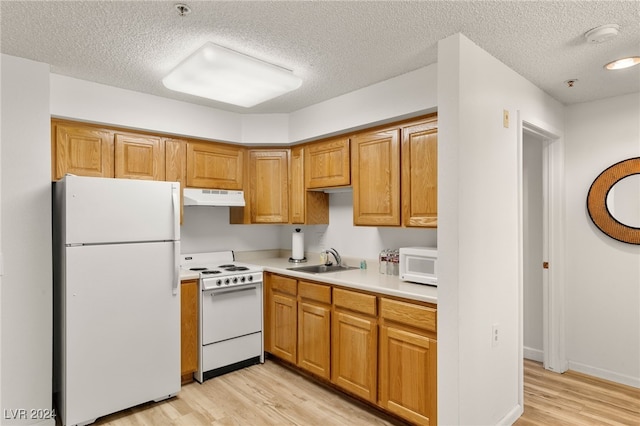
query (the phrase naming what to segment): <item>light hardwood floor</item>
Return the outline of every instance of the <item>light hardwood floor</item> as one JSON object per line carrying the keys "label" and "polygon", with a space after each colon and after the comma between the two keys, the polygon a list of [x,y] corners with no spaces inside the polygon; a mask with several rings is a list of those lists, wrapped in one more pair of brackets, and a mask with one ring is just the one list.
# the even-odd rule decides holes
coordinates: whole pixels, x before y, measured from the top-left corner
{"label": "light hardwood floor", "polygon": [[543,369],[540,363],[525,360],[524,367],[524,393],[525,407],[523,416],[514,424],[518,426],[537,426],[560,425],[564,426],[611,425],[640,426],[640,389],[618,384],[570,371],[563,374],[554,373]]}
{"label": "light hardwood floor", "polygon": [[[177,397],[160,403],[142,405],[98,420],[94,425],[124,426],[157,425],[235,425],[250,426],[273,425],[359,425],[400,425],[399,421],[387,417],[344,396],[316,383],[276,362],[268,361],[264,365],[251,367],[209,380],[202,384],[194,383],[184,386]],[[514,425],[519,426],[560,426],[615,425],[640,426],[640,389],[620,385],[571,372],[562,375],[544,370],[539,363],[525,360],[525,384],[524,389],[525,413]]]}
{"label": "light hardwood floor", "polygon": [[122,426],[157,425],[226,425],[251,426],[274,425],[380,425],[402,425],[402,423],[376,412],[352,399],[314,382],[277,362],[268,360],[262,365],[256,365],[208,380],[201,384],[194,382],[183,386],[177,397],[163,402],[146,404],[99,419],[94,425]]}

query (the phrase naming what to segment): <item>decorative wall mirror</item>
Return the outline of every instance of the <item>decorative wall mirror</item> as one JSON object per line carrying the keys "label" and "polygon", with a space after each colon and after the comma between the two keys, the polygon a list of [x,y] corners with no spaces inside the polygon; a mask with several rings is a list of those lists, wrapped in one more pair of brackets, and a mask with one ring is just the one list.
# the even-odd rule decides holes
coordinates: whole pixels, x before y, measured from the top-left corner
{"label": "decorative wall mirror", "polygon": [[635,157],[617,163],[604,170],[594,181],[591,186],[587,198],[587,206],[590,217],[596,226],[603,232],[610,237],[623,242],[633,244],[640,244],[640,157]]}

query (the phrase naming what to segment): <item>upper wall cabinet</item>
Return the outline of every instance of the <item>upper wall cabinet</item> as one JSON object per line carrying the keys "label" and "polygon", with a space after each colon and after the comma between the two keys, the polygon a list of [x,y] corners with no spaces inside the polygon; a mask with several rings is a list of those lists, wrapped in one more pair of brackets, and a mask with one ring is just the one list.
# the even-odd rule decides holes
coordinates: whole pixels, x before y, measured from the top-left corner
{"label": "upper wall cabinet", "polygon": [[55,120],[52,124],[52,180],[58,180],[68,173],[84,176],[105,177],[114,177],[114,157],[113,134],[109,131],[93,127],[55,122]]}
{"label": "upper wall cabinet", "polygon": [[115,137],[115,178],[153,180],[165,180],[165,146],[163,141],[160,137],[142,135],[126,134],[117,133]]}
{"label": "upper wall cabinet", "polygon": [[250,150],[249,176],[250,188],[249,186],[250,214],[252,223],[288,223],[289,219],[288,164],[288,150]]}
{"label": "upper wall cabinet", "polygon": [[373,131],[359,133],[352,139],[352,149],[353,219],[354,225],[383,226],[401,226],[400,203],[400,128],[387,128]]}
{"label": "upper wall cabinet", "polygon": [[329,224],[329,213],[328,194],[317,191],[307,191],[305,185],[304,167],[305,161],[305,149],[301,146],[296,146],[291,149],[290,166],[290,181],[289,190],[290,200],[289,204],[290,220],[291,224]]}
{"label": "upper wall cabinet", "polygon": [[437,144],[438,140],[437,133],[437,116],[432,116],[428,120],[414,125],[410,125],[402,128],[402,209],[403,225],[410,227],[437,227]]}
{"label": "upper wall cabinet", "polygon": [[312,189],[342,186],[347,186],[351,184],[350,169],[350,162],[349,137],[342,137],[310,144],[305,147],[305,163],[306,189]]}
{"label": "upper wall cabinet", "polygon": [[242,207],[230,207],[230,224],[281,223],[288,223],[289,219],[289,149],[259,149],[248,151],[249,158],[245,173],[248,188],[245,189],[245,199],[246,205]]}
{"label": "upper wall cabinet", "polygon": [[243,172],[244,148],[235,146],[201,142],[187,142],[187,171],[186,186],[190,187],[201,188],[239,190],[243,190]]}

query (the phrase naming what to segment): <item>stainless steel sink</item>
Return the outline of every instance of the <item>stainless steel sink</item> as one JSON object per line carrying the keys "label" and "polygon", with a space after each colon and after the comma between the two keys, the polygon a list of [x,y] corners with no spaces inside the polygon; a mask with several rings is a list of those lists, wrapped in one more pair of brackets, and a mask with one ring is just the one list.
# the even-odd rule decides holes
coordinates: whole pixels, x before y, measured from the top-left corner
{"label": "stainless steel sink", "polygon": [[287,268],[289,270],[302,272],[313,273],[324,273],[344,271],[354,269],[359,269],[356,267],[349,266],[343,265],[310,265],[306,266]]}

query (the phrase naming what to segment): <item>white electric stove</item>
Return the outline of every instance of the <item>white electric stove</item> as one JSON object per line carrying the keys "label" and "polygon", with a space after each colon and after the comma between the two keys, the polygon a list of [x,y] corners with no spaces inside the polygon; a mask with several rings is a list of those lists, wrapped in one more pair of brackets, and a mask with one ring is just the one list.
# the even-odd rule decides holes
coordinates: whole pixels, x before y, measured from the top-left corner
{"label": "white electric stove", "polygon": [[200,294],[199,310],[200,314],[199,335],[199,366],[195,376],[196,380],[201,383],[208,379],[246,366],[264,362],[263,325],[263,289],[262,268],[251,264],[236,262],[232,251],[186,254],[181,255],[181,269],[199,272]]}

